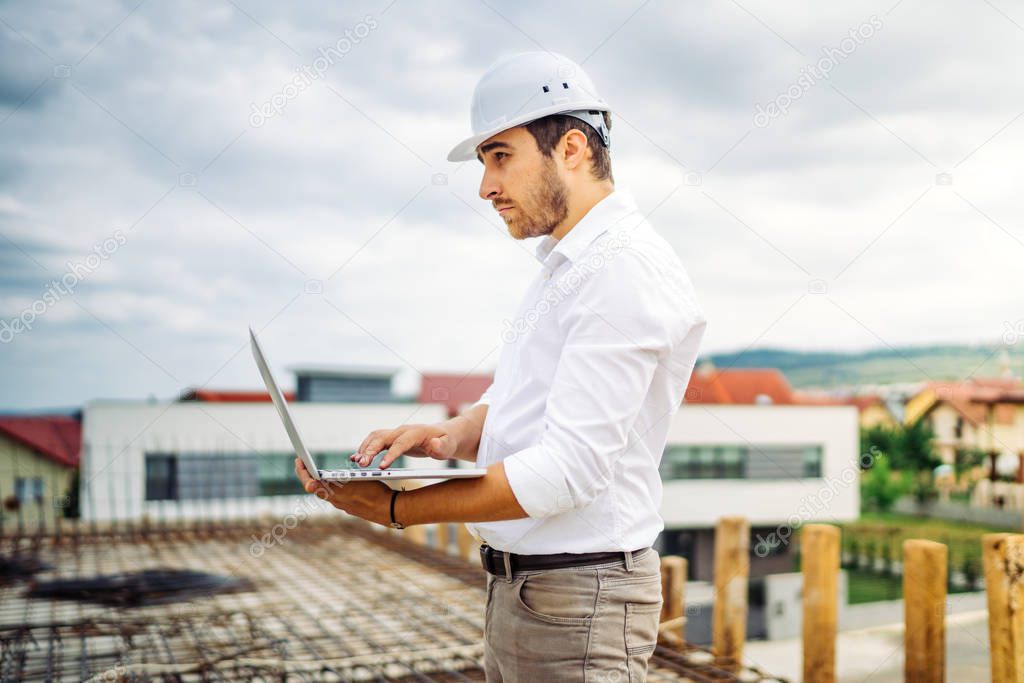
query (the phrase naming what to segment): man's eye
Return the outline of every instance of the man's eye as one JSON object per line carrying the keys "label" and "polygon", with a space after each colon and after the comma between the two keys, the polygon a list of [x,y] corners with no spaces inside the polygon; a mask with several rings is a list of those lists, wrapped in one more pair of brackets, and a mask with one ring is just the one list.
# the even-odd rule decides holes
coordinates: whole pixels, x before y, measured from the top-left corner
{"label": "man's eye", "polygon": [[494,156],[496,159],[500,159],[502,157],[508,156],[508,154],[503,152],[496,152]]}

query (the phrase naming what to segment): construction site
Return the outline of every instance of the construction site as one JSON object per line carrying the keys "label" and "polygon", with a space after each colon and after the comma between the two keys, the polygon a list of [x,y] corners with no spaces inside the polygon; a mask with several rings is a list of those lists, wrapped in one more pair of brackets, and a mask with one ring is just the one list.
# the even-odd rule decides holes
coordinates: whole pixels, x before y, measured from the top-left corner
{"label": "construction site", "polygon": [[[65,520],[51,528],[4,528],[0,549],[0,681],[482,681],[485,574],[461,524],[394,532],[337,515],[292,520],[267,518],[209,523],[147,520],[104,524]],[[662,636],[650,662],[647,681],[783,681],[684,641],[683,558],[663,558],[663,582],[666,593]],[[614,670],[605,677],[607,683],[626,680],[626,675]]]}

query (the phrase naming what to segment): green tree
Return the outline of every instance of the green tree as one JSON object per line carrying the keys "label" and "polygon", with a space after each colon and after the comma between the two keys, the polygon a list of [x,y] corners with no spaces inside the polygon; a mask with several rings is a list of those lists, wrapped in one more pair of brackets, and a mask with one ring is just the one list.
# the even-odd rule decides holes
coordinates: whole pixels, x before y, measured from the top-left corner
{"label": "green tree", "polygon": [[915,471],[927,470],[929,472],[942,463],[933,446],[935,434],[932,428],[922,417],[913,423],[905,426],[900,430],[897,442],[897,447],[900,454],[901,466],[893,465],[900,469],[909,469]]}
{"label": "green tree", "polygon": [[880,453],[874,457],[870,468],[862,474],[861,483],[861,502],[863,508],[885,512],[890,510],[897,499],[906,493],[909,487],[905,477],[899,476],[894,476],[888,457],[884,454]]}
{"label": "green tree", "polygon": [[[860,454],[880,452],[892,457],[897,439],[897,428],[892,428],[880,424],[860,429]],[[861,469],[868,469],[871,465],[871,459],[862,458]]]}

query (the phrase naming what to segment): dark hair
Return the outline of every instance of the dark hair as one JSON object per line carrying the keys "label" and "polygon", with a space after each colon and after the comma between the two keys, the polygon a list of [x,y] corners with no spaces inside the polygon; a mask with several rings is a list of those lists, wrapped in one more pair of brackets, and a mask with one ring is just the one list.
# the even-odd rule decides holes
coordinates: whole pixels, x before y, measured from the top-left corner
{"label": "dark hair", "polygon": [[[550,157],[558,143],[568,131],[575,128],[581,130],[588,139],[588,145],[592,151],[591,175],[597,180],[609,179],[614,184],[614,179],[612,175],[609,148],[605,147],[597,131],[589,124],[577,118],[560,114],[554,114],[523,124],[534,138],[541,152]],[[611,118],[609,111],[602,112],[606,130],[610,132]]]}

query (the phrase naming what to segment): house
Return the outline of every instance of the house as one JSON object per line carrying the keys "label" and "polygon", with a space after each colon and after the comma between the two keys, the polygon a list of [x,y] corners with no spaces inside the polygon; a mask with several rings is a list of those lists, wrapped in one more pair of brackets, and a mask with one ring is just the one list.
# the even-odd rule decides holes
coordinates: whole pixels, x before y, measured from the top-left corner
{"label": "house", "polygon": [[892,428],[897,426],[899,421],[892,411],[889,403],[881,396],[874,394],[853,395],[846,400],[848,404],[856,406],[859,413],[861,427],[867,429],[878,427]]}
{"label": "house", "polygon": [[26,527],[42,524],[50,525],[73,506],[72,485],[74,472],[79,464],[81,425],[75,417],[64,415],[42,415],[38,416],[0,416],[0,523],[5,528],[19,524]]}
{"label": "house", "polygon": [[692,373],[685,393],[685,403],[690,404],[720,404],[745,405],[762,404],[785,405],[794,404],[794,396],[789,384],[782,372],[774,368],[738,368],[718,369],[709,361],[705,361]]}
{"label": "house", "polygon": [[1024,467],[1019,466],[1024,460],[1024,383],[1007,372],[1003,376],[991,378],[973,378],[962,382],[942,381],[930,382],[906,403],[905,421],[908,425],[922,418],[935,432],[934,448],[945,463],[954,464],[959,456],[968,451],[980,451],[989,457],[993,474],[999,459],[1018,463],[1017,474],[1018,482],[1024,480]]}
{"label": "house", "polygon": [[880,395],[868,393],[847,395],[843,394],[838,395],[818,391],[805,390],[793,392],[794,402],[803,405],[851,405],[857,408],[859,417],[859,424],[862,429],[869,429],[875,427],[893,428],[900,422],[892,410],[891,403]]}

